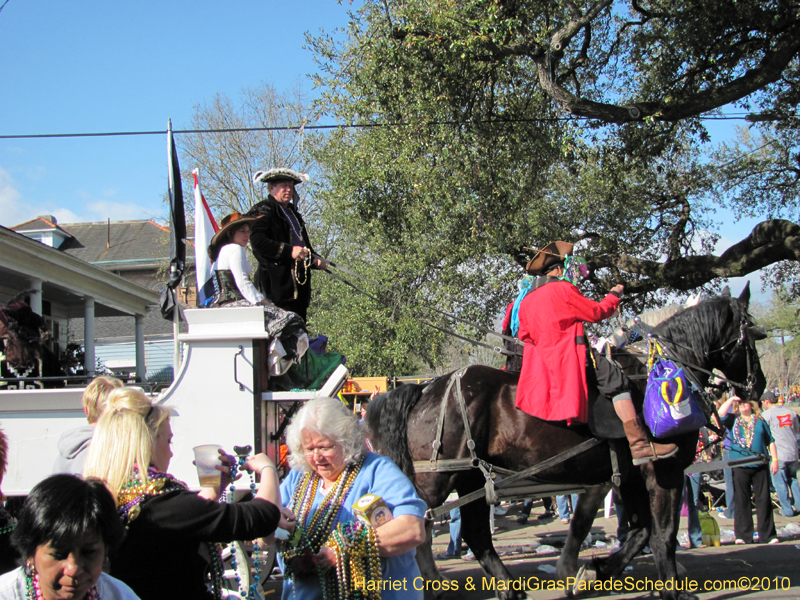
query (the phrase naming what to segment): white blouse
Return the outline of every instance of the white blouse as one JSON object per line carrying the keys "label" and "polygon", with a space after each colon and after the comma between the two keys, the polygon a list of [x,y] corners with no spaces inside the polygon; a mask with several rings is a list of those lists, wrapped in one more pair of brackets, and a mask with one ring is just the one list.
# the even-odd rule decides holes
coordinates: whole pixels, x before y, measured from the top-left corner
{"label": "white blouse", "polygon": [[234,277],[237,286],[240,292],[249,303],[256,305],[265,298],[255,287],[250,278],[253,272],[253,269],[246,256],[245,248],[235,243],[231,243],[222,247],[219,255],[214,267],[215,270],[230,270]]}

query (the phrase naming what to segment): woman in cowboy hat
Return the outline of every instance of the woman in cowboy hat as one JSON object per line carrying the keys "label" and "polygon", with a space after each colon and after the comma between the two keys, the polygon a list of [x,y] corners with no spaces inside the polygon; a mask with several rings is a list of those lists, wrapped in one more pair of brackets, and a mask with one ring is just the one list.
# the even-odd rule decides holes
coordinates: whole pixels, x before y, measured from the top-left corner
{"label": "woman in cowboy hat", "polygon": [[252,225],[256,222],[257,218],[243,217],[239,212],[233,212],[222,219],[220,230],[214,235],[208,248],[208,255],[215,263],[214,267],[217,291],[214,306],[220,306],[245,300],[247,304],[241,303],[245,305],[268,304],[265,298],[255,287],[250,279],[253,269],[246,257],[245,249],[249,243]]}
{"label": "woman in cowboy hat", "polygon": [[268,361],[270,374],[274,376],[283,375],[290,367],[292,363],[300,360],[308,348],[308,340],[304,320],[294,313],[278,307],[257,290],[249,278],[254,270],[247,259],[245,249],[250,239],[252,225],[260,219],[253,217],[243,217],[237,211],[223,218],[220,231],[213,237],[208,249],[208,256],[215,261],[214,265],[216,292],[212,307],[243,307],[257,305],[264,306],[265,329],[272,339],[270,344]]}
{"label": "woman in cowboy hat", "polygon": [[583,296],[574,283],[587,274],[585,265],[573,256],[573,244],[558,240],[542,248],[528,264],[526,270],[534,277],[528,278],[529,287],[518,300],[518,337],[524,344],[522,370],[516,396],[516,406],[527,413],[544,420],[588,423],[588,390],[590,385],[612,400],[616,413],[622,421],[631,449],[634,464],[642,464],[649,461],[674,455],[677,451],[675,444],[659,444],[649,441],[631,399],[629,383],[620,369],[591,348],[584,333],[583,322],[596,323],[608,318],[617,310],[624,286],[618,283],[599,304]]}

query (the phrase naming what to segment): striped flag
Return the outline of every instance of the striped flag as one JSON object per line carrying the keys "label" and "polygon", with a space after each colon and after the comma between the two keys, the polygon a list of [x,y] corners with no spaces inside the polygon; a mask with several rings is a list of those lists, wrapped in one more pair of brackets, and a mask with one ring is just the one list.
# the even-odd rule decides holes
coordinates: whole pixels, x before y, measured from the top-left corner
{"label": "striped flag", "polygon": [[208,255],[208,247],[215,233],[220,230],[200,190],[199,177],[199,169],[193,170],[194,184],[195,212],[195,261],[197,285],[197,306],[203,306],[214,296],[215,290],[213,278],[213,264]]}

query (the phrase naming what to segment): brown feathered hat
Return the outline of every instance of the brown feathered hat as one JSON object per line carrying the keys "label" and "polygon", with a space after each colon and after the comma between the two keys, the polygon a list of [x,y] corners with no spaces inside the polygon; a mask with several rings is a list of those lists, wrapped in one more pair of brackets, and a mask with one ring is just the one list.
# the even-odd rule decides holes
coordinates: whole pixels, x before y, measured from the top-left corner
{"label": "brown feathered hat", "polygon": [[568,242],[560,241],[556,241],[548,244],[537,252],[535,256],[529,261],[526,267],[526,271],[534,275],[543,275],[547,273],[551,267],[563,262],[566,256],[572,253],[574,245]]}
{"label": "brown feathered hat", "polygon": [[258,217],[245,217],[238,212],[233,212],[222,219],[220,229],[213,237],[208,248],[208,256],[215,262],[223,245],[230,243],[229,235],[233,229],[240,227],[246,224],[251,225],[257,221]]}

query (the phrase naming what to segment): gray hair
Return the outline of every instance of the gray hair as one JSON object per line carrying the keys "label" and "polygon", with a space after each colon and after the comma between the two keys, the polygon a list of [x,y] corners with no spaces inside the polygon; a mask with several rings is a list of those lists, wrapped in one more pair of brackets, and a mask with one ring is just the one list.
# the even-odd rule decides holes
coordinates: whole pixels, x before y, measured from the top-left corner
{"label": "gray hair", "polygon": [[312,471],[311,467],[305,457],[303,446],[302,432],[306,431],[327,437],[342,448],[345,465],[356,463],[367,452],[364,427],[340,400],[328,397],[321,397],[310,400],[299,410],[286,431],[286,441],[290,451],[288,461],[291,466],[302,471]]}

